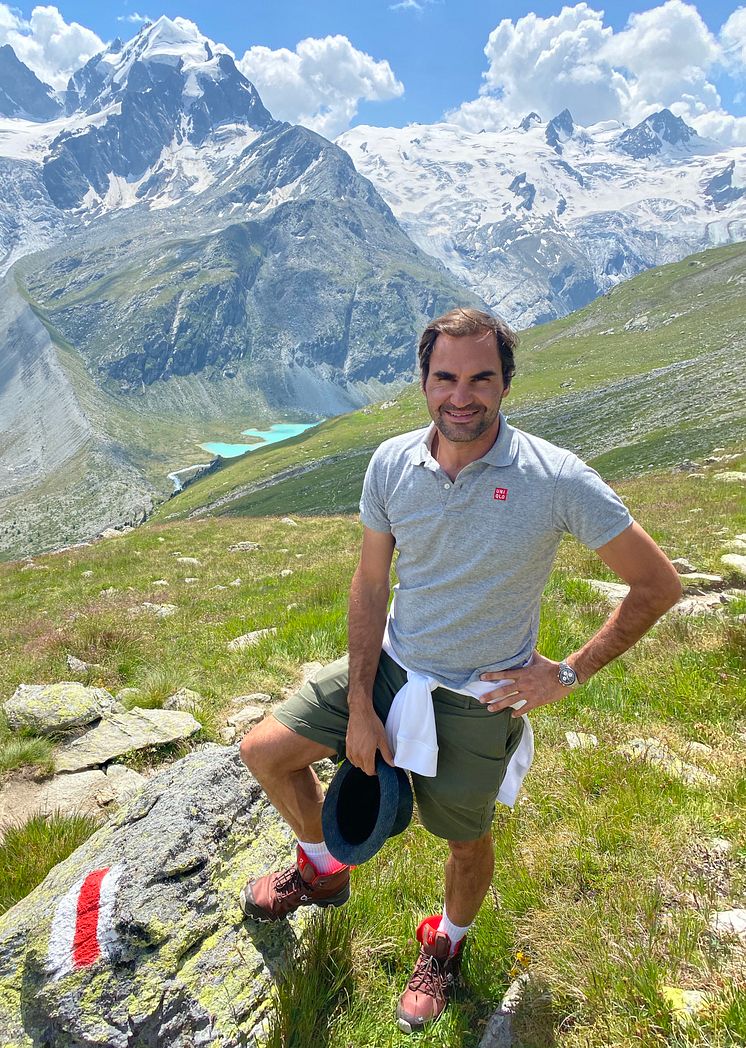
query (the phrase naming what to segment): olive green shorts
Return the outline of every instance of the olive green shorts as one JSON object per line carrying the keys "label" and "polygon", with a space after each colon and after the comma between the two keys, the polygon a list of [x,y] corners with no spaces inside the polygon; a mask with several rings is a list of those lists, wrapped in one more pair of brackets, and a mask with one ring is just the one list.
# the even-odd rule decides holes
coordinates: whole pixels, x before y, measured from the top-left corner
{"label": "olive green shorts", "polygon": [[[496,796],[503,779],[508,761],[518,745],[523,731],[523,718],[512,718],[510,710],[493,713],[475,699],[440,687],[432,693],[439,749],[437,776],[425,777],[412,773],[411,778],[421,821],[433,835],[456,841],[477,839],[488,831],[494,815]],[[347,698],[348,680],[348,661],[346,656],[325,667],[294,696],[273,710],[276,719],[297,733],[336,751],[340,760],[344,759],[348,714]],[[406,672],[382,651],[373,691],[374,708],[384,723],[396,694],[406,681]]]}

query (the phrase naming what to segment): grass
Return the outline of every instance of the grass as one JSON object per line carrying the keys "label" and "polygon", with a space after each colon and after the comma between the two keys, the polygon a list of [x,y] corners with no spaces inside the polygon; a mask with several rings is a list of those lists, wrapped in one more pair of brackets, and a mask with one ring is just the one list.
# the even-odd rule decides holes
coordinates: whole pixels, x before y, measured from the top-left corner
{"label": "grass", "polygon": [[[746,969],[741,952],[715,939],[707,928],[712,912],[746,904],[746,710],[742,684],[746,667],[742,600],[714,617],[688,618],[668,614],[636,647],[577,692],[536,715],[537,757],[516,810],[498,812],[494,823],[496,874],[465,951],[465,986],[438,1026],[417,1038],[417,1044],[476,1048],[489,1017],[517,972],[529,973],[529,989],[516,1021],[523,1048],[627,1048],[730,1048],[746,1039]],[[182,745],[124,758],[135,769],[175,757],[219,731],[237,697],[259,690],[278,698],[298,680],[303,661],[330,661],[346,649],[346,595],[359,548],[360,526],[352,516],[302,517],[295,527],[276,518],[230,515],[149,524],[123,537],[37,559],[44,570],[25,572],[20,564],[0,565],[0,702],[19,684],[66,679],[68,653],[99,664],[87,682],[140,688],[147,704],[158,705],[182,685],[199,693],[203,735]],[[415,922],[441,908],[444,846],[415,823],[354,875],[353,896],[345,910],[314,916],[276,991],[269,1044],[385,1048],[410,1043],[393,1026],[394,1006],[415,960]],[[666,472],[629,479],[617,485],[635,515],[671,556],[688,556],[701,570],[722,570],[720,557],[746,525],[741,489],[715,478],[721,469],[744,469],[745,459],[705,466],[701,478]],[[545,592],[539,648],[555,658],[579,644],[603,622],[609,608],[582,579],[611,577],[595,555],[567,539]],[[688,786],[655,767],[625,759],[617,748],[634,738],[652,736],[717,779],[712,784]],[[677,1018],[663,991],[670,986],[705,992],[708,1008],[688,1023]],[[231,654],[229,640],[264,626],[277,628],[252,648]],[[570,751],[564,736],[568,730],[595,733],[597,749]],[[144,601],[176,604],[176,615],[158,620],[140,608]],[[231,552],[229,547],[242,539],[260,544],[253,552]],[[727,856],[712,850],[715,837],[732,842]],[[690,742],[705,743],[712,750],[692,754]],[[178,556],[196,557],[200,565],[180,565]]]}
{"label": "grass", "polygon": [[9,828],[0,844],[0,914],[4,913],[42,882],[51,869],[66,858],[94,832],[99,824],[93,817],[81,815],[66,816],[58,812],[47,816],[37,815],[23,825]]}

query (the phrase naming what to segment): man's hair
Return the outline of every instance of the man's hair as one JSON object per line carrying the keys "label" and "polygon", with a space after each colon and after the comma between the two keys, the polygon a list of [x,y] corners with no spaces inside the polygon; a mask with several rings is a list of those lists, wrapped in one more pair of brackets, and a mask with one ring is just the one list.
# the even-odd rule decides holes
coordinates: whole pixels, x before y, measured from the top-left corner
{"label": "man's hair", "polygon": [[419,343],[418,358],[422,383],[426,381],[429,374],[430,359],[435,342],[439,334],[445,334],[457,338],[490,332],[494,334],[502,369],[502,375],[505,386],[509,386],[516,369],[514,355],[518,340],[516,333],[502,320],[487,313],[471,308],[462,308],[458,307],[431,321],[424,330]]}

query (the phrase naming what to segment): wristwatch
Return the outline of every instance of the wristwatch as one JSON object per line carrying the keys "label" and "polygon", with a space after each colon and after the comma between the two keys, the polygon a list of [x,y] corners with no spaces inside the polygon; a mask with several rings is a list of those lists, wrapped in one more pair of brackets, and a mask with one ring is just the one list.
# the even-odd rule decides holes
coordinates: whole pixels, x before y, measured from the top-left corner
{"label": "wristwatch", "polygon": [[557,677],[560,684],[569,689],[573,688],[579,683],[576,671],[565,661],[559,663]]}

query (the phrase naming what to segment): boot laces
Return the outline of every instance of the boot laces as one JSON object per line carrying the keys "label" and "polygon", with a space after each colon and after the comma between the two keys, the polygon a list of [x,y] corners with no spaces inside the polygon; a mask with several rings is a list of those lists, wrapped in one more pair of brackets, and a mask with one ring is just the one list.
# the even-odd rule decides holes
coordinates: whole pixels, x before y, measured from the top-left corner
{"label": "boot laces", "polygon": [[284,898],[293,894],[298,891],[303,891],[306,887],[301,875],[300,871],[295,864],[278,875],[274,888],[278,898]]}
{"label": "boot laces", "polygon": [[447,960],[442,961],[433,955],[421,952],[409,983],[409,989],[421,992],[430,997],[444,997],[449,980],[445,967]]}

